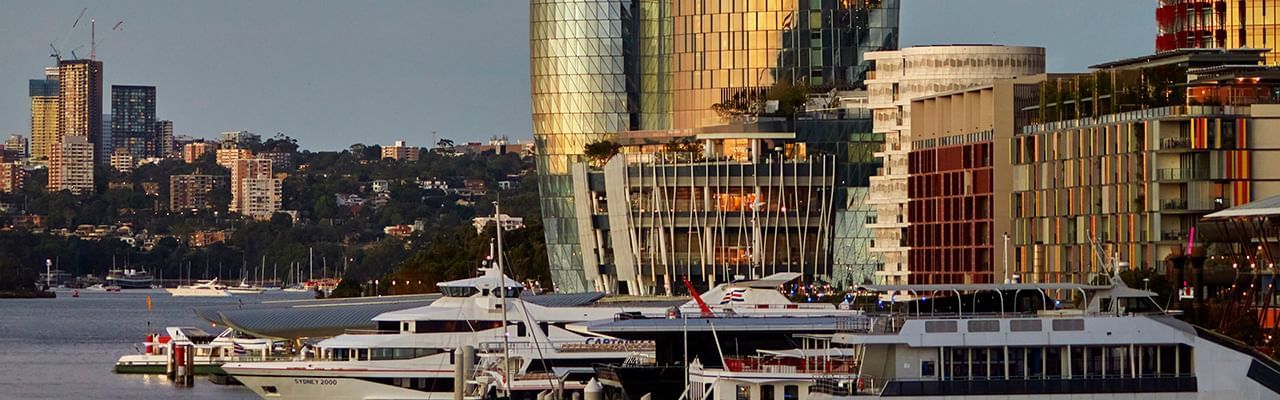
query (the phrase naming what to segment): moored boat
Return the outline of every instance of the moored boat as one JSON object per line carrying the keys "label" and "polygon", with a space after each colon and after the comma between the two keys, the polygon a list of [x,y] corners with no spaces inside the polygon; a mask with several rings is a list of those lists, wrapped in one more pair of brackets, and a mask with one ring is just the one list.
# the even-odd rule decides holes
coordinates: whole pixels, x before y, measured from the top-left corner
{"label": "moored boat", "polygon": [[218,284],[216,277],[215,279],[204,281],[199,281],[193,285],[183,285],[176,288],[167,288],[165,290],[175,297],[226,297],[231,295],[224,285]]}

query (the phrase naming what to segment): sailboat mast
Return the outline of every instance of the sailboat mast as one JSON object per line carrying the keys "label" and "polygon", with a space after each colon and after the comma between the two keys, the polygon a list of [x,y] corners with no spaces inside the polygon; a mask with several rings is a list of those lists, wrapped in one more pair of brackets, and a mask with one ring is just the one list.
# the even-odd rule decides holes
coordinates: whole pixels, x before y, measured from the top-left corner
{"label": "sailboat mast", "polygon": [[499,201],[494,201],[495,211],[497,250],[495,260],[498,268],[500,297],[502,302],[503,336],[504,367],[503,369],[505,384],[506,394],[509,399],[511,392],[511,378],[510,369],[512,369],[511,360],[509,354],[509,337],[507,312],[508,306],[507,297],[507,289],[505,286],[505,275],[503,259],[501,215]]}

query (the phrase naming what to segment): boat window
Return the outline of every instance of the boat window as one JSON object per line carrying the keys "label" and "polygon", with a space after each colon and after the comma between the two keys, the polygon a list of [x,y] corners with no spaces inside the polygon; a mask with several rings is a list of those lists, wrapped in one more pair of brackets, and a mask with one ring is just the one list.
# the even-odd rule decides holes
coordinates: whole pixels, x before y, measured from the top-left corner
{"label": "boat window", "polygon": [[446,333],[451,332],[455,333],[466,332],[474,332],[498,328],[502,326],[502,321],[477,321],[455,320],[434,320],[432,321],[424,320],[415,322],[415,333]]}
{"label": "boat window", "polygon": [[783,400],[799,400],[799,389],[797,385],[786,385],[784,387]]}
{"label": "boat window", "polygon": [[743,385],[736,385],[735,391],[736,393],[735,400],[751,400],[750,394],[751,390],[749,386]]}
{"label": "boat window", "polygon": [[1087,363],[1085,374],[1085,376],[1093,378],[1099,378],[1103,377],[1104,357],[1103,353],[1104,347],[1085,347]]}
{"label": "boat window", "polygon": [[1191,376],[1193,369],[1191,364],[1193,359],[1191,347],[1184,345],[1177,345],[1178,356],[1178,368],[1177,372],[1179,376]]}
{"label": "boat window", "polygon": [[1057,347],[1044,348],[1044,376],[1053,378],[1062,377],[1064,374],[1062,368],[1062,349]]}
{"label": "boat window", "polygon": [[1122,313],[1148,313],[1161,312],[1160,308],[1150,297],[1132,297],[1128,298],[1123,298],[1119,299],[1120,305],[1119,311]]}
{"label": "boat window", "polygon": [[447,297],[469,297],[473,295],[479,291],[473,287],[459,287],[441,286],[440,288],[443,295]]}
{"label": "boat window", "polygon": [[931,360],[922,360],[921,363],[921,369],[920,367],[922,377],[932,377],[936,375],[935,368],[935,361]]}
{"label": "boat window", "polygon": [[1157,354],[1158,348],[1151,346],[1141,346],[1138,350],[1138,365],[1140,377],[1156,377],[1158,374],[1157,363]]}
{"label": "boat window", "polygon": [[412,359],[431,355],[441,352],[437,349],[427,348],[374,348],[370,353],[371,360],[397,360]]}
{"label": "boat window", "polygon": [[357,349],[356,352],[354,361],[364,360],[368,360],[369,358],[369,353],[368,349]]}
{"label": "boat window", "polygon": [[944,362],[949,372],[949,377],[956,379],[967,379],[969,375],[968,350],[961,348],[956,348],[947,353],[947,358]]}
{"label": "boat window", "polygon": [[263,386],[261,387],[264,393],[269,394],[278,394],[279,392],[277,387],[275,386]]}
{"label": "boat window", "polygon": [[[505,298],[515,298],[519,297],[522,290],[522,288],[518,287],[509,287],[505,289]],[[494,297],[502,297],[504,296],[503,292],[501,292],[495,289],[491,292]],[[488,290],[486,290],[486,295],[488,294]]]}
{"label": "boat window", "polygon": [[1158,356],[1159,372],[1161,376],[1171,376],[1175,373],[1176,359],[1176,351],[1174,346],[1160,346]]}
{"label": "boat window", "polygon": [[1071,377],[1081,377],[1085,376],[1085,367],[1086,365],[1085,361],[1087,356],[1084,347],[1077,347],[1071,347],[1068,357],[1070,370],[1069,370]]}
{"label": "boat window", "polygon": [[1128,351],[1128,347],[1118,346],[1106,347],[1106,364],[1104,374],[1108,377],[1123,377],[1126,373],[1128,363],[1126,363],[1126,355]]}
{"label": "boat window", "polygon": [[334,349],[330,349],[330,356],[331,360],[336,361],[345,361],[349,359],[349,350],[344,348],[336,348]]}
{"label": "boat window", "polygon": [[988,375],[988,365],[987,361],[988,357],[988,349],[984,348],[976,348],[971,350],[971,362],[970,369],[972,377],[976,379],[981,378],[986,378]]}
{"label": "boat window", "polygon": [[760,385],[760,400],[775,400],[775,387],[772,385]]}
{"label": "boat window", "polygon": [[988,349],[988,353],[989,369],[988,376],[994,379],[1005,379],[1005,356],[1003,348],[996,347]]}

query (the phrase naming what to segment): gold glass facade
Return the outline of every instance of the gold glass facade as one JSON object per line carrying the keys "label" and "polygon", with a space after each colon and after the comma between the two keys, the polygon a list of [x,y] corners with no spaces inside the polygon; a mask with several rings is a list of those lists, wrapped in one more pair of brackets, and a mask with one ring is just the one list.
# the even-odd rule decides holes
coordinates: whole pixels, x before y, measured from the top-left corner
{"label": "gold glass facade", "polygon": [[52,146],[56,143],[58,132],[58,113],[59,105],[58,96],[31,96],[31,142],[30,159],[37,162],[48,162]]}
{"label": "gold glass facade", "polygon": [[1265,54],[1266,65],[1280,65],[1280,55],[1274,51],[1280,44],[1280,2],[1263,0],[1160,0],[1156,13],[1159,32],[1156,41],[1156,50],[1163,51],[1184,48],[1243,48],[1274,49]]}
{"label": "gold glass facade", "polygon": [[[103,87],[102,62],[93,60],[64,60],[59,63],[59,94],[60,104],[58,129],[60,138],[67,136],[86,136],[91,144],[101,143],[103,111],[102,107]],[[101,149],[94,145],[93,158],[95,163],[102,159]]]}
{"label": "gold glass facade", "polygon": [[610,269],[605,243],[594,235],[583,182],[575,182],[575,173],[585,180],[584,171],[574,169],[588,143],[614,139],[623,131],[694,128],[707,123],[720,123],[712,106],[728,99],[762,95],[778,79],[801,83],[815,90],[860,87],[868,68],[863,52],[897,48],[897,0],[534,0],[530,4],[530,55],[532,116],[542,213],[553,280],[561,291],[595,290],[587,279]]}
{"label": "gold glass facade", "polygon": [[530,57],[532,116],[542,213],[552,276],[560,291],[579,292],[588,290],[584,269],[584,255],[578,236],[578,222],[575,217],[572,180],[570,164],[580,159],[586,144],[609,138],[614,133],[636,128],[635,103],[639,96],[634,86],[635,43],[627,38],[636,38],[635,2],[610,0],[589,1],[551,0],[535,0],[530,2]]}
{"label": "gold glass facade", "polygon": [[721,124],[726,121],[711,107],[716,104],[731,105],[759,98],[778,80],[809,86],[813,89],[846,88],[860,86],[869,67],[862,54],[868,51],[897,49],[898,0],[709,0],[705,1],[675,0],[672,11],[673,33],[671,71],[673,127],[679,129]]}

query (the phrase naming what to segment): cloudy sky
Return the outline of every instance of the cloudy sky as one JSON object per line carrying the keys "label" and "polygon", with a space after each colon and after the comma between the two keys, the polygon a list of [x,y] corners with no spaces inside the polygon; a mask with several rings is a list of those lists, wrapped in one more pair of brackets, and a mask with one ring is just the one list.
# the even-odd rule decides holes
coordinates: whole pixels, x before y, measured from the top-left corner
{"label": "cloudy sky", "polygon": [[[175,121],[176,133],[209,138],[222,131],[249,130],[268,136],[280,131],[299,139],[305,149],[340,149],[356,142],[387,143],[400,138],[425,146],[434,133],[458,141],[482,140],[496,134],[525,139],[530,136],[528,81],[528,3],[516,0],[348,1],[319,0],[231,1],[206,2],[157,0],[67,1],[0,0],[0,93],[0,135],[29,131],[28,79],[38,78],[51,61],[49,43],[60,44],[64,53],[89,54],[89,17],[98,19],[98,58],[103,60],[108,93],[110,84],[157,85],[159,117]],[[903,0],[901,44],[993,43],[1046,46],[1051,72],[1079,71],[1094,63],[1151,52],[1154,40],[1154,0]],[[66,35],[81,8],[89,8],[76,32]],[[121,30],[110,29],[122,20]]]}

